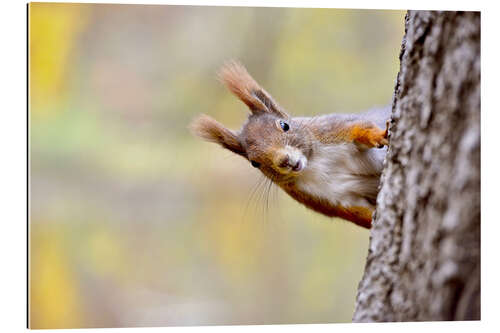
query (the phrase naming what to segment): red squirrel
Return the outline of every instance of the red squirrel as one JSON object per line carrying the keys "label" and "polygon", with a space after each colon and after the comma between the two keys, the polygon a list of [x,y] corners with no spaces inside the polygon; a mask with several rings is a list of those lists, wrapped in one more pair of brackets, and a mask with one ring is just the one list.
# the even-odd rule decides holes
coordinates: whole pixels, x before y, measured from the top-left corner
{"label": "red squirrel", "polygon": [[219,78],[231,92],[247,105],[250,111],[250,115],[240,131],[234,132],[207,115],[199,115],[190,125],[191,132],[207,141],[213,142],[243,157],[292,197],[309,208],[330,217],[339,217],[350,221],[362,227],[370,228],[378,192],[379,180],[388,143],[388,132],[390,113],[390,108],[376,109],[360,114],[331,114],[313,117],[291,117],[250,75],[240,63],[232,61],[225,64],[218,74]]}

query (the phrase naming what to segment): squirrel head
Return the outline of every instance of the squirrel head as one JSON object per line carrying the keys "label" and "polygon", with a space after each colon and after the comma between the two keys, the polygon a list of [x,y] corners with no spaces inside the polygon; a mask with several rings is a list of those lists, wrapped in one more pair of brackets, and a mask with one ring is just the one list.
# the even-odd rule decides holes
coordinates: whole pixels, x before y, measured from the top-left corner
{"label": "squirrel head", "polygon": [[236,132],[229,129],[207,115],[201,115],[192,122],[190,126],[192,133],[207,141],[213,142],[247,159],[253,167],[260,169],[263,174],[278,184],[289,182],[299,175],[307,167],[307,163],[313,153],[314,143],[310,130],[302,122],[294,121],[274,100],[264,89],[259,86],[242,65],[234,61],[225,64],[218,74],[219,79],[224,83],[229,90],[247,105],[251,113],[240,131]]}

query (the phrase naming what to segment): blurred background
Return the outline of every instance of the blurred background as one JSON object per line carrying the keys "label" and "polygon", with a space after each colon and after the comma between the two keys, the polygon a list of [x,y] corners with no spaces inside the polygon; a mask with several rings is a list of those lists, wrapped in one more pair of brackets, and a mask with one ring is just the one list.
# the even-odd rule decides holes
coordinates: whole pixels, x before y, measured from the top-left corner
{"label": "blurred background", "polygon": [[312,9],[31,3],[29,7],[30,139],[30,327],[35,328],[57,328],[230,324],[311,323],[350,322],[359,281],[363,273],[370,232],[338,219],[330,219],[305,209],[276,188],[267,186],[259,172],[241,157],[192,137],[185,127],[199,113],[207,113],[232,129],[238,129],[247,116],[247,109],[216,80],[215,73],[227,59],[239,59],[251,73],[292,115],[313,115],[336,112],[355,112],[390,103],[399,64],[398,56],[404,29],[404,11]]}

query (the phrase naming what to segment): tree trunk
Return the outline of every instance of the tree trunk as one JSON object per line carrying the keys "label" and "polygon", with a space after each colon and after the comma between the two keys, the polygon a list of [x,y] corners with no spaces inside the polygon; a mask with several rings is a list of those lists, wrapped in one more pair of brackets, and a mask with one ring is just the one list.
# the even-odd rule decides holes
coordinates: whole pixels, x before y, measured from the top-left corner
{"label": "tree trunk", "polygon": [[480,12],[449,12],[409,11],[406,17],[406,31],[400,56],[401,63],[394,94],[389,148],[381,181],[366,267],[359,288],[353,322],[377,321],[480,320]]}

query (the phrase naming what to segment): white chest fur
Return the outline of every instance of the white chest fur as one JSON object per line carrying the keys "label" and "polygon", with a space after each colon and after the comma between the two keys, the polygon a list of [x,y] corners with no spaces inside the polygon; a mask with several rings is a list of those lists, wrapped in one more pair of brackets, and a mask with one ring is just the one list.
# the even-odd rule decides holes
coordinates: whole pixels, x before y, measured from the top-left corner
{"label": "white chest fur", "polygon": [[328,201],[335,205],[339,204],[345,207],[354,206],[372,206],[368,199],[372,201],[376,198],[381,170],[383,165],[383,159],[385,155],[385,149],[381,151],[375,149],[361,150],[353,144],[345,144],[335,145],[324,145],[317,148],[314,153],[308,161],[307,166],[297,179],[296,185],[298,189],[311,195]]}

